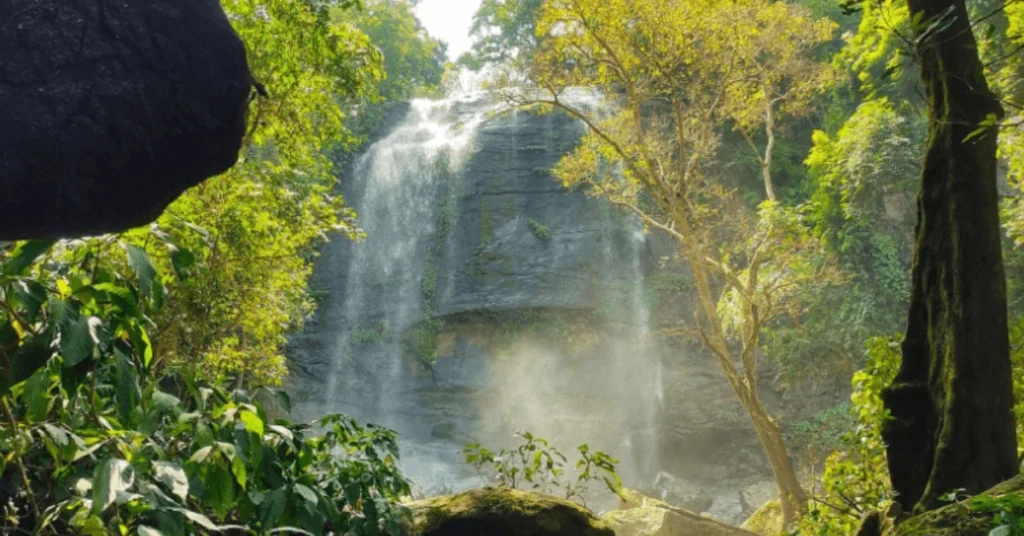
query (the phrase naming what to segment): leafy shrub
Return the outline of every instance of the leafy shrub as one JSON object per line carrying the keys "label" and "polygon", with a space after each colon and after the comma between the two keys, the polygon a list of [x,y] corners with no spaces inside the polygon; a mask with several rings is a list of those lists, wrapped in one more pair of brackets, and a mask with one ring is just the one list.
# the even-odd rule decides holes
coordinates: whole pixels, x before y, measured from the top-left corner
{"label": "leafy shrub", "polygon": [[404,336],[403,346],[404,350],[427,366],[431,367],[436,364],[438,357],[439,336],[445,325],[445,321],[439,318],[429,317],[418,325],[410,329]]}
{"label": "leafy shrub", "polygon": [[73,250],[36,262],[50,250],[50,242],[26,242],[0,257],[0,378],[0,407],[4,424],[0,429],[0,512],[6,525],[26,534],[95,534],[186,535],[230,530],[250,534],[288,531],[306,534],[395,534],[406,511],[396,501],[409,493],[409,485],[396,468],[397,448],[394,432],[372,426],[362,427],[346,416],[331,415],[309,425],[270,417],[259,400],[269,394],[287,411],[290,404],[286,393],[262,389],[250,393],[200,379],[187,369],[156,370],[148,331],[153,327],[149,314],[160,309],[163,299],[157,271],[144,250],[122,242],[124,263],[99,263],[93,255]]}
{"label": "leafy shrub", "polygon": [[382,321],[369,327],[362,327],[354,329],[350,335],[349,342],[354,345],[372,344],[382,341],[388,335],[389,327],[386,321]]}
{"label": "leafy shrub", "polygon": [[990,536],[1024,536],[1024,498],[1017,494],[1012,493],[996,497],[984,495],[976,496],[966,501],[966,508],[973,513],[993,513],[992,529],[989,533]]}
{"label": "leafy shrub", "polygon": [[783,433],[787,442],[796,448],[807,452],[810,456],[812,461],[820,460],[820,456],[827,455],[846,446],[847,431],[858,425],[852,412],[849,402],[842,402],[815,414],[808,419],[796,421],[787,421],[783,423]]}
{"label": "leafy shrub", "polygon": [[561,490],[567,500],[577,500],[585,506],[584,493],[592,481],[603,481],[613,493],[621,491],[621,481],[615,470],[618,460],[600,451],[591,451],[588,445],[584,444],[577,447],[580,457],[575,466],[575,479],[566,476],[565,467],[568,462],[566,456],[544,439],[527,432],[515,434],[523,440],[522,444],[513,449],[503,449],[497,454],[477,444],[468,444],[463,451],[466,462],[481,471],[488,465],[493,472],[493,478],[500,487],[515,488],[527,485],[531,488],[550,493]]}
{"label": "leafy shrub", "polygon": [[549,241],[551,238],[551,234],[550,230],[547,226],[532,219],[529,219],[528,224],[531,230],[535,237],[542,241]]}
{"label": "leafy shrub", "polygon": [[881,400],[881,390],[892,381],[899,367],[900,355],[896,337],[880,337],[869,340],[867,347],[868,364],[865,369],[857,372],[852,379],[851,412],[856,421],[855,427],[842,438],[843,447],[828,457],[822,479],[824,493],[813,498],[809,507],[807,516],[800,521],[799,534],[827,536],[838,534],[851,534],[856,530],[862,514],[883,508],[892,499],[892,494],[881,431],[883,423],[890,418]]}

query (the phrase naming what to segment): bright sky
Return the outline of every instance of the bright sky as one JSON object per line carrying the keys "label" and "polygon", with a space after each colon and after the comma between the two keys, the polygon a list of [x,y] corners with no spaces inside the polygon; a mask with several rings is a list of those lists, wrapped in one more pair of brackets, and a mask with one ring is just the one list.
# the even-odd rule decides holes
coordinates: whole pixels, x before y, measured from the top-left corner
{"label": "bright sky", "polygon": [[479,7],[481,0],[422,0],[415,10],[416,14],[427,30],[432,36],[448,43],[448,58],[453,61],[470,48],[471,42],[469,35],[473,15]]}

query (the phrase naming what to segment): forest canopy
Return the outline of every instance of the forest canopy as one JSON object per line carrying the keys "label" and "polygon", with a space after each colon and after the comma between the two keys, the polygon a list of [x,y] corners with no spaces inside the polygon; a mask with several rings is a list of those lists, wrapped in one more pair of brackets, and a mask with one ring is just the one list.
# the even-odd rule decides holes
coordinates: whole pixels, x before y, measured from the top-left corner
{"label": "forest canopy", "polygon": [[[923,273],[941,274],[951,247],[928,247],[917,198],[957,209],[955,179],[974,169],[945,170],[949,191],[927,180],[943,162],[979,162],[992,188],[989,234],[993,285],[994,325],[1009,347],[987,353],[1012,375],[992,384],[1007,394],[1002,457],[1019,464],[1024,428],[1024,142],[1021,134],[1024,76],[1024,7],[1014,2],[968,1],[929,19],[915,1],[890,0],[838,3],[816,0],[482,0],[472,22],[473,49],[452,64],[445,44],[417,21],[414,1],[222,0],[223,9],[247,47],[253,74],[268,94],[253,100],[243,153],[235,168],[186,192],[150,225],[116,234],[72,240],[0,244],[0,510],[4,522],[25,534],[192,534],[237,529],[260,534],[294,529],[303,533],[399,534],[410,515],[403,505],[412,489],[398,467],[398,438],[389,430],[330,414],[307,426],[276,418],[288,412],[286,342],[313,315],[320,297],[309,285],[318,250],[326,241],[364,239],[357,214],[342,196],[338,181],[399,102],[442,96],[460,68],[491,74],[488,89],[511,110],[571,116],[586,133],[549,173],[562,187],[583,192],[637,219],[646,234],[673,244],[662,264],[686,266],[688,276],[669,299],[693,299],[695,311],[661,317],[655,335],[672,348],[702,347],[749,420],[778,489],[780,525],[797,534],[854,534],[864,516],[908,500],[900,471],[893,471],[895,422],[896,387],[923,389],[907,379],[908,355],[966,354],[929,340],[920,351],[921,322],[942,317],[950,333],[960,333],[957,315],[924,314],[925,292],[947,291]],[[972,95],[988,107],[963,122],[942,96],[957,79],[928,42],[957,24],[976,53]],[[778,412],[764,392],[828,400],[813,418],[798,421]],[[961,489],[938,489],[934,473],[926,492],[917,474],[907,512],[960,501]],[[1024,520],[1024,507],[1000,504],[995,529]],[[581,448],[583,456],[617,483],[612,458]],[[513,481],[494,454],[475,444],[476,464],[494,464],[502,480]],[[439,334],[432,323],[416,334],[436,359]],[[925,147],[946,138],[949,151],[977,151],[958,161]],[[550,228],[530,219],[531,237],[548,244]],[[963,398],[932,388],[950,406]],[[1005,462],[996,473],[1009,478],[1017,467]],[[593,100],[573,99],[582,88]]]}

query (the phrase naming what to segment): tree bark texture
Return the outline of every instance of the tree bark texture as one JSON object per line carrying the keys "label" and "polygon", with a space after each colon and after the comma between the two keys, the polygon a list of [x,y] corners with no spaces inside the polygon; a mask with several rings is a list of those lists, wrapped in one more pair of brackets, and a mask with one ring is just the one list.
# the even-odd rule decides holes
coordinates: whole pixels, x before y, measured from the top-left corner
{"label": "tree bark texture", "polygon": [[1001,116],[1002,109],[987,85],[963,0],[908,0],[911,17],[918,21],[920,72],[928,103],[929,135],[920,186],[910,309],[901,367],[892,385],[883,392],[884,403],[894,419],[884,426],[889,468],[897,500],[905,511],[930,509],[940,504],[940,495],[963,487],[969,493],[980,492],[1017,473],[1016,446],[1008,336],[1006,290],[1002,259],[996,183],[996,131],[993,127],[968,140],[988,118]]}
{"label": "tree bark texture", "polygon": [[784,526],[789,527],[805,512],[808,499],[807,494],[800,483],[779,426],[775,420],[771,418],[759,397],[755,395],[744,405],[749,414],[759,440],[769,460],[779,492],[783,511]]}
{"label": "tree bark texture", "polygon": [[[691,259],[690,264],[694,277],[699,299],[711,326],[711,332],[705,335],[705,343],[715,355],[727,381],[750,418],[756,434],[772,468],[783,509],[784,526],[789,527],[806,511],[808,496],[800,483],[779,426],[771,416],[758,395],[756,372],[751,365],[744,364],[742,372],[734,365],[735,360],[726,338],[713,296],[708,272],[699,259]],[[693,255],[701,249],[694,241],[687,241],[683,249]],[[692,236],[692,232],[681,217],[677,219],[685,236]],[[757,340],[756,335],[747,343],[756,348]]]}

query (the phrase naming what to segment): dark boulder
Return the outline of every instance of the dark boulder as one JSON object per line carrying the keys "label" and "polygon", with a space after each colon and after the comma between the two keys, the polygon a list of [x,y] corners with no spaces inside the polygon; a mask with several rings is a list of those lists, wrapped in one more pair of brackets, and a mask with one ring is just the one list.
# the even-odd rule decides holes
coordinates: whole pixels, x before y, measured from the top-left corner
{"label": "dark boulder", "polygon": [[246,59],[245,49],[217,0],[0,0],[0,239],[77,236],[117,231],[148,223],[186,189],[230,168],[237,160],[245,130],[245,114],[254,83]]}
{"label": "dark boulder", "polygon": [[572,502],[541,493],[501,488],[487,488],[474,490],[456,495],[436,497],[408,504],[413,514],[413,525],[405,532],[410,536],[614,536],[614,532],[607,527],[588,510]]}

